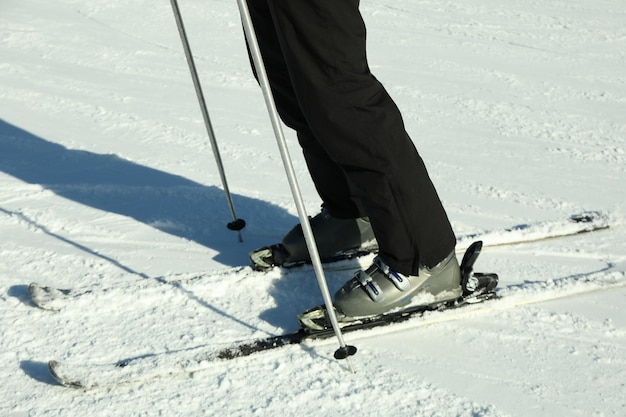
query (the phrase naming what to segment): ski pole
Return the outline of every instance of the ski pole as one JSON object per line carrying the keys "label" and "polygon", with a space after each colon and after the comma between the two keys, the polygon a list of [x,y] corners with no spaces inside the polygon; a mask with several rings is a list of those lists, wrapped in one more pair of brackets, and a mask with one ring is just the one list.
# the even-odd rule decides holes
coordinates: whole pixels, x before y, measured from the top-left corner
{"label": "ski pole", "polygon": [[[340,346],[334,355],[336,359],[345,359],[356,353],[356,347],[346,345],[341,331],[327,284],[315,240],[305,208],[282,128],[280,118],[270,88],[269,82],[246,0],[237,0],[246,38],[248,42],[253,60],[275,135],[294,201],[296,205],[302,229],[317,279],[333,329]],[[350,370],[354,372],[351,363],[349,362]]]}
{"label": "ski pole", "polygon": [[240,243],[243,241],[241,231],[245,226],[245,221],[237,217],[232,198],[228,185],[224,168],[211,122],[202,90],[196,68],[187,37],[177,0],[171,0],[171,4],[188,65],[191,75],[206,129],[212,148],[221,179],[222,184],[233,221],[226,224],[229,230],[237,231]]}

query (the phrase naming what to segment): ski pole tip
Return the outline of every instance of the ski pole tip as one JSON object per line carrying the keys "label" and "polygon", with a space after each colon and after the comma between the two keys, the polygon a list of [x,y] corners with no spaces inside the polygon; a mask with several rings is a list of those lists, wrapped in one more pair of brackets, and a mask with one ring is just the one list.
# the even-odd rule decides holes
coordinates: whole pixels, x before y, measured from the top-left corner
{"label": "ski pole tip", "polygon": [[245,226],[246,224],[245,220],[241,219],[236,219],[233,221],[228,223],[227,226],[228,230],[238,231],[242,230]]}
{"label": "ski pole tip", "polygon": [[347,345],[341,347],[335,351],[334,355],[335,359],[342,360],[354,355],[357,351],[357,349],[355,346]]}

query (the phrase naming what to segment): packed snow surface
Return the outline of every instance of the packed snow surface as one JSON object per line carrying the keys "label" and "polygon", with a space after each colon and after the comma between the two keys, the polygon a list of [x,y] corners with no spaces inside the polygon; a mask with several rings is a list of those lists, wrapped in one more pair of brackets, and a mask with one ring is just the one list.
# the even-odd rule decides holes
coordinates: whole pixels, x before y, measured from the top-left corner
{"label": "packed snow surface", "polygon": [[[475,269],[499,274],[502,298],[486,309],[453,317],[440,313],[401,326],[345,335],[359,350],[352,360],[355,374],[333,356],[337,340],[300,345],[183,371],[167,362],[181,352],[211,350],[246,340],[295,330],[297,313],[322,301],[311,267],[256,274],[246,268],[248,251],[278,241],[298,220],[262,96],[250,70],[235,0],[179,0],[238,215],[247,221],[241,241],[225,225],[232,220],[198,105],[169,2],[105,0],[3,0],[0,5],[0,411],[2,417],[71,416],[543,416],[626,416],[626,233],[624,226],[626,191],[626,5],[623,0],[494,1],[372,0],[360,4],[368,29],[370,67],[402,109],[407,129],[423,157],[459,237],[489,232],[495,241],[507,238],[498,230],[565,218],[591,209],[610,216],[610,229],[566,238],[485,248]],[[99,365],[137,357],[161,357],[163,371],[139,381],[88,390],[60,387],[47,372],[48,360]],[[34,307],[26,289],[32,280],[58,288],[79,288],[89,290],[51,312]],[[320,204],[292,131],[285,131],[308,212],[314,216]],[[331,293],[351,276],[354,263],[326,272]]]}

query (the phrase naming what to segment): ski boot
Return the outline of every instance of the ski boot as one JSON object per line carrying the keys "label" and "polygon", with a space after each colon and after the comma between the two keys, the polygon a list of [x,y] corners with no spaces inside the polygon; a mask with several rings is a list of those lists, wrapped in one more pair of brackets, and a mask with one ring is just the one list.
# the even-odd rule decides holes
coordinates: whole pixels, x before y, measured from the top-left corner
{"label": "ski boot", "polygon": [[438,264],[431,268],[421,267],[417,276],[407,276],[393,271],[380,257],[376,257],[370,267],[365,270],[357,271],[352,279],[347,282],[335,295],[334,303],[335,307],[341,315],[353,318],[378,315],[409,304],[413,301],[421,305],[434,305],[457,299],[462,295],[463,291],[461,284],[461,270],[456,255],[452,252]]}
{"label": "ski boot", "polygon": [[[316,241],[321,261],[325,263],[348,259],[378,251],[378,246],[368,218],[343,219],[332,217],[324,207],[321,212],[310,220],[311,227]],[[263,247],[251,252],[249,255],[253,268],[257,270],[266,270],[278,266],[289,268],[311,262],[301,225],[299,224],[286,234],[281,243]]]}
{"label": "ski boot", "polygon": [[[402,321],[427,311],[457,308],[467,304],[479,303],[497,296],[494,290],[498,283],[498,275],[494,273],[483,273],[473,272],[473,266],[482,248],[482,241],[476,241],[466,251],[460,267],[454,252],[433,268],[420,268],[418,276],[406,276],[392,271],[378,256],[367,270],[356,272],[354,278],[348,281],[335,295],[334,305],[340,327],[354,329],[367,328]],[[332,329],[325,304],[306,310],[298,315],[302,328],[309,332],[323,332]]]}

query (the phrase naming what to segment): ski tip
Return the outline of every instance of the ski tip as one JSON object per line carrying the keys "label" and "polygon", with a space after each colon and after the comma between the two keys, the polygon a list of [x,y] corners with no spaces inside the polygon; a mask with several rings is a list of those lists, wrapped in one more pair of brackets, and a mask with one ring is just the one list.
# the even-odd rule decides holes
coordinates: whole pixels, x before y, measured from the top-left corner
{"label": "ski tip", "polygon": [[84,388],[80,382],[74,381],[70,381],[65,378],[60,374],[59,370],[62,366],[62,362],[54,360],[50,360],[48,363],[48,369],[51,376],[58,384],[66,387],[75,388]]}
{"label": "ski tip", "polygon": [[44,302],[41,300],[44,298],[45,292],[41,285],[35,282],[31,282],[28,286],[28,290],[31,298],[31,300],[34,305],[35,306],[43,309]]}
{"label": "ski tip", "polygon": [[40,283],[33,282],[28,285],[28,289],[30,296],[31,301],[33,305],[44,310],[57,311],[61,309],[59,305],[55,305],[53,302],[55,298],[58,298],[63,295],[63,291],[43,286]]}
{"label": "ski tip", "polygon": [[577,223],[590,223],[592,222],[599,217],[603,217],[600,212],[596,211],[586,211],[588,212],[584,212],[571,215],[570,218],[571,221]]}
{"label": "ski tip", "polygon": [[610,227],[610,219],[608,215],[602,212],[598,211],[585,211],[587,212],[582,212],[570,216],[569,220],[573,223],[588,223],[590,224],[597,223],[595,229],[601,229]]}
{"label": "ski tip", "polygon": [[39,283],[35,282],[31,282],[28,286],[28,290],[31,295],[31,296],[35,293],[36,293],[39,288],[41,288],[41,286]]}
{"label": "ski tip", "polygon": [[57,372],[57,369],[59,365],[59,362],[54,360],[50,360],[48,363],[48,368],[49,372],[52,377],[58,384],[63,385],[64,385],[62,378],[61,378]]}

